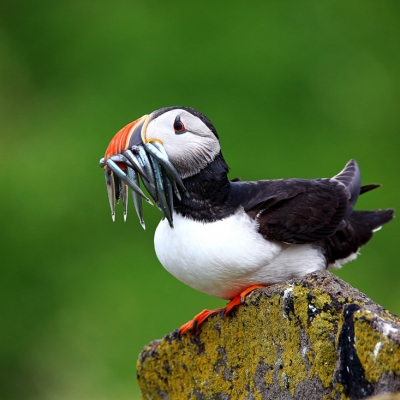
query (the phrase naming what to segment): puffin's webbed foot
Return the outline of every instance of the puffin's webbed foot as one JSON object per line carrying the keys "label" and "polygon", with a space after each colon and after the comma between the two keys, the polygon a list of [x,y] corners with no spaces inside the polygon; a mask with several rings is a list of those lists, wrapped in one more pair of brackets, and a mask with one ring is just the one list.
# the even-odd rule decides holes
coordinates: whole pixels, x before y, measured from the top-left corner
{"label": "puffin's webbed foot", "polygon": [[265,285],[252,285],[233,298],[225,307],[224,316],[227,316],[233,309],[242,304],[243,304],[248,294],[255,290],[256,289],[261,288],[265,288]]}
{"label": "puffin's webbed foot", "polygon": [[205,309],[194,317],[194,318],[186,323],[180,327],[179,332],[180,336],[184,334],[187,330],[191,330],[196,329],[210,316],[214,315],[226,309],[222,308],[217,308],[219,309],[209,310]]}
{"label": "puffin's webbed foot", "polygon": [[222,311],[224,316],[226,316],[235,308],[243,303],[248,294],[256,289],[265,287],[265,285],[253,285],[246,289],[242,292],[236,296],[227,304],[225,308],[220,308],[213,310],[204,310],[198,314],[191,320],[186,323],[180,327],[179,332],[179,336],[181,336],[189,330],[197,330],[202,323],[209,317],[217,314]]}

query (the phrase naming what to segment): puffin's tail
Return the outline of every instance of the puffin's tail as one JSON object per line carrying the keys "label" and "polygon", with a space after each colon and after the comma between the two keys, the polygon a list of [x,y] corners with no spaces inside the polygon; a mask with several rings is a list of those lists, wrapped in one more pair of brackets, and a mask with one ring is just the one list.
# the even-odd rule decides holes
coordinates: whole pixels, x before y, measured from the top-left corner
{"label": "puffin's tail", "polygon": [[336,180],[340,182],[345,186],[349,196],[349,202],[346,214],[344,218],[346,220],[350,214],[351,214],[361,192],[361,176],[360,172],[359,167],[356,161],[352,159],[345,166],[342,171],[335,175],[332,179]]}
{"label": "puffin's tail", "polygon": [[347,229],[352,235],[354,237],[357,248],[359,248],[367,243],[371,238],[374,232],[378,230],[385,224],[391,221],[394,217],[394,209],[385,209],[387,210],[363,211],[353,211],[352,213],[346,221],[346,225]]}
{"label": "puffin's tail", "polygon": [[367,211],[353,211],[353,207],[358,199],[358,196],[381,186],[377,184],[373,184],[360,186],[360,173],[356,162],[352,159],[346,166],[344,170],[333,178],[340,181],[346,186],[350,194],[350,208],[344,220],[345,226],[341,228],[333,235],[321,241],[322,248],[325,254],[327,261],[328,267],[340,267],[343,263],[356,257],[357,251],[371,239],[374,232],[380,229],[382,225],[391,221],[394,217],[394,209]]}
{"label": "puffin's tail", "polygon": [[353,211],[351,215],[346,219],[346,226],[342,229],[337,231],[334,235],[323,240],[321,244],[324,251],[328,266],[332,268],[338,268],[344,263],[355,258],[359,249],[371,239],[374,232],[380,229],[382,225],[390,222],[393,218],[394,209],[388,209],[386,210],[364,211]]}

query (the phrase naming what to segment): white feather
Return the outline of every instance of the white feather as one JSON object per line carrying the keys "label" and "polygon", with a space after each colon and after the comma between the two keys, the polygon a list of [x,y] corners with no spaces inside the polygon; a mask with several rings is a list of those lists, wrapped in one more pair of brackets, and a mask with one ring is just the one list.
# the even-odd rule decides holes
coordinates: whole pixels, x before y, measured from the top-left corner
{"label": "white feather", "polygon": [[[183,179],[198,173],[214,160],[220,151],[220,145],[218,140],[212,132],[199,118],[184,110],[180,109],[175,109],[164,113],[149,122],[146,132],[146,140],[156,139],[162,142],[170,160],[177,169]],[[174,120],[178,115],[181,119],[181,122],[185,125],[186,132],[182,134],[176,134],[173,127]]]}
{"label": "white feather", "polygon": [[346,263],[354,260],[357,258],[358,252],[354,253],[353,253],[349,256],[345,258],[336,260],[334,263],[328,264],[327,270],[328,269],[338,269],[342,267],[342,265]]}
{"label": "white feather", "polygon": [[166,220],[161,221],[157,228],[154,240],[157,257],[163,266],[175,277],[193,288],[210,295],[226,299],[230,299],[248,287],[255,284],[262,284],[267,285],[285,281],[290,278],[299,277],[313,271],[325,268],[325,259],[318,249],[310,245],[303,245],[285,244],[264,239],[257,231],[257,223],[246,214],[243,209],[234,215],[219,221],[208,223],[202,223],[174,214],[174,228],[171,228]]}

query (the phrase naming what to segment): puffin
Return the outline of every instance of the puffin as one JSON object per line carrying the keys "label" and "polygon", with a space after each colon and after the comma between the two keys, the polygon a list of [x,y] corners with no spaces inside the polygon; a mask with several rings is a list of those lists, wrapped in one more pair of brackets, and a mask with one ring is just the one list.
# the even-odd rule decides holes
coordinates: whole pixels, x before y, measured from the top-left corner
{"label": "puffin", "polygon": [[120,130],[111,141],[100,164],[104,171],[112,218],[115,219],[115,206],[122,198],[125,221],[127,216],[128,190],[132,192],[134,206],[141,225],[145,228],[142,205],[142,199],[157,206],[163,215],[154,235],[154,247],[158,259],[165,269],[182,282],[203,293],[230,301],[224,309],[204,310],[180,328],[179,335],[198,328],[209,316],[219,313],[226,315],[243,302],[246,296],[255,289],[287,281],[318,270],[340,268],[343,264],[356,258],[360,248],[372,238],[374,232],[393,219],[394,209],[367,211],[353,210],[359,196],[380,186],[376,183],[362,186],[359,167],[355,160],[350,160],[340,172],[331,178],[311,179],[288,179],[245,181],[228,179],[228,166],[222,154],[219,137],[213,124],[204,114],[194,108],[179,106],[172,106],[159,109],[132,122]]}

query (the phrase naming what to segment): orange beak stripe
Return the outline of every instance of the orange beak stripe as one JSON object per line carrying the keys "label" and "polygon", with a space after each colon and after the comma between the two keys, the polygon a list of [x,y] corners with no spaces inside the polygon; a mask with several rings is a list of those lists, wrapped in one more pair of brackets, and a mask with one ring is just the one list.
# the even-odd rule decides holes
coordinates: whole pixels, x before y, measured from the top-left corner
{"label": "orange beak stripe", "polygon": [[119,131],[117,133],[113,138],[109,144],[106,151],[104,159],[105,161],[112,156],[117,154],[121,154],[125,150],[127,149],[129,142],[131,136],[135,126],[143,119],[140,118],[130,123],[124,127]]}

